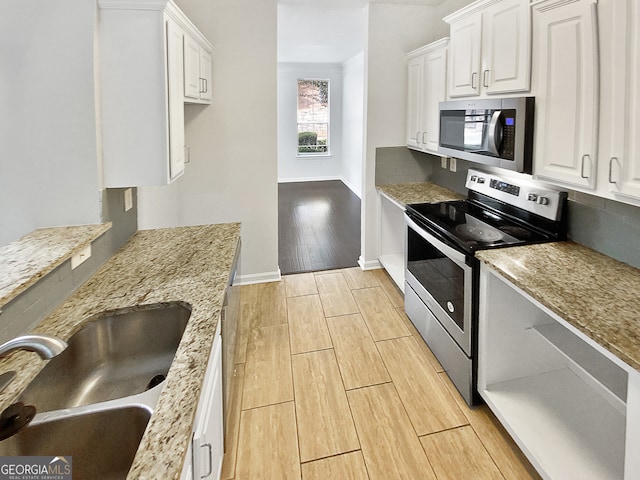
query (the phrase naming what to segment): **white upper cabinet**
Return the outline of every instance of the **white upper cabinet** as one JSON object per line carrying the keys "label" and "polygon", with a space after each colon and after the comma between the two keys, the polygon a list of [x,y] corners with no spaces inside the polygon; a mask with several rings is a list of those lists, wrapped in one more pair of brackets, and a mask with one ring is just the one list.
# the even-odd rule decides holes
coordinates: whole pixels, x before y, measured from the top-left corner
{"label": "white upper cabinet", "polygon": [[[98,30],[98,56],[99,88],[101,121],[99,125],[103,163],[104,183],[106,187],[125,187],[169,184],[184,172],[185,158],[184,123],[184,75],[185,61],[184,38],[194,38],[199,46],[205,45],[211,53],[213,49],[204,37],[171,0],[98,0],[99,11]],[[203,98],[199,95],[198,102],[203,103]]]}
{"label": "white upper cabinet", "polygon": [[408,58],[408,80],[407,121],[407,135],[406,142],[408,147],[418,149],[420,148],[421,144],[420,136],[422,127],[421,122],[422,98],[423,94],[422,89],[422,81],[424,74],[424,60],[421,54],[418,57]]}
{"label": "white upper cabinet", "polygon": [[212,50],[207,46],[201,42],[199,42],[191,36],[185,34],[184,39],[184,101],[190,103],[210,103],[212,99],[211,89],[212,63]]}
{"label": "white upper cabinet", "polygon": [[167,20],[167,55],[168,77],[168,110],[169,132],[169,168],[168,177],[170,182],[184,173],[185,163],[184,105],[182,96],[183,86],[183,79],[181,73],[184,62],[183,45],[184,32],[174,21]]}
{"label": "white upper cabinet", "polygon": [[439,131],[439,102],[446,100],[446,80],[448,49],[448,37],[415,50],[407,54],[408,74],[407,127],[407,147],[438,155]]}
{"label": "white upper cabinet", "polygon": [[598,48],[596,0],[548,0],[532,5],[533,33],[533,80],[536,102],[535,144],[534,149],[534,175],[542,179],[575,187],[594,188],[596,183],[598,151],[599,92],[598,75]]}
{"label": "white upper cabinet", "polygon": [[455,97],[500,94],[529,91],[530,85],[530,76],[531,56],[529,3],[525,0],[479,0],[443,19],[450,24],[450,54],[448,76],[448,96]]}
{"label": "white upper cabinet", "polygon": [[454,97],[479,95],[480,91],[479,77],[481,56],[482,15],[477,13],[451,23],[450,34],[450,63],[448,75],[449,81],[449,96]]}
{"label": "white upper cabinet", "polygon": [[602,65],[602,97],[601,147],[603,167],[607,179],[602,178],[602,183],[615,198],[626,201],[633,199],[640,199],[640,3],[636,0],[601,0],[598,7],[602,11],[600,16],[603,33],[601,37]]}

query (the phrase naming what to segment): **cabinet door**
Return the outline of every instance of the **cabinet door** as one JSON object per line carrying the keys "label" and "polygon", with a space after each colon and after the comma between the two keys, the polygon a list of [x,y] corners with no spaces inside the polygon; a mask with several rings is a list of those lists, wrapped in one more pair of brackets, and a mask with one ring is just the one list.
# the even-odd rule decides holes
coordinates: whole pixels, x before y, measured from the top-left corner
{"label": "cabinet door", "polygon": [[520,0],[509,0],[500,2],[483,12],[482,49],[483,64],[481,79],[482,87],[486,93],[490,94],[526,91],[530,89],[530,68],[531,62],[530,25],[529,4]]}
{"label": "cabinet door", "polygon": [[611,147],[608,151],[608,179],[613,193],[640,198],[640,93],[640,81],[640,5],[637,0],[617,0],[611,5],[614,24],[614,41],[609,60],[606,66],[613,81],[607,97],[611,102],[613,115],[608,119],[611,137]]}
{"label": "cabinet door", "polygon": [[451,24],[450,35],[449,85],[449,97],[471,96],[479,94],[480,80],[479,76],[481,53],[482,13],[477,13]]}
{"label": "cabinet door", "polygon": [[193,470],[192,455],[192,442],[191,442],[185,455],[184,463],[183,468],[180,475],[180,480],[194,480]]}
{"label": "cabinet door", "polygon": [[582,187],[594,188],[596,177],[599,90],[598,85],[598,44],[595,0],[550,0],[533,6],[533,68],[535,80],[536,109],[534,167],[534,174],[541,179]]}
{"label": "cabinet door", "polygon": [[221,338],[218,333],[215,340],[208,366],[205,381],[199,403],[193,439],[193,473],[194,479],[205,479],[212,480],[220,477],[224,451],[223,422],[222,360],[221,349]]}
{"label": "cabinet door", "polygon": [[406,141],[408,147],[417,148],[419,149],[421,145],[421,124],[422,120],[421,116],[423,73],[424,69],[423,56],[408,59],[408,79],[407,118]]}
{"label": "cabinet door", "polygon": [[210,102],[212,99],[212,82],[211,84],[212,76],[212,53],[200,47],[200,90],[199,97],[201,100]]}
{"label": "cabinet door", "polygon": [[197,42],[188,35],[184,35],[184,97],[192,99],[199,99],[200,93],[200,48]]}
{"label": "cabinet door", "polygon": [[185,162],[185,135],[184,130],[183,75],[182,71],[183,59],[183,30],[170,20],[167,20],[167,50],[168,72],[168,111],[169,117],[168,128],[169,150],[169,180],[172,181],[184,172]]}
{"label": "cabinet door", "polygon": [[424,132],[421,136],[422,146],[424,150],[437,153],[439,142],[440,116],[439,113],[439,102],[446,100],[447,47],[438,50],[426,55],[424,61],[424,82],[423,86],[424,98],[423,102],[422,123]]}

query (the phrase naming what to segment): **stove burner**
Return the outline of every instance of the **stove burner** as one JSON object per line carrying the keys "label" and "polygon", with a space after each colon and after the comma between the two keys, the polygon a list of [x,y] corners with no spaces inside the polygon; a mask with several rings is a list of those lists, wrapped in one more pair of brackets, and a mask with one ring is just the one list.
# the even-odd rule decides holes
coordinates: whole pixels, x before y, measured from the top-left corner
{"label": "stove burner", "polygon": [[504,238],[504,234],[494,228],[486,226],[473,224],[460,224],[455,227],[456,232],[471,240],[473,240],[485,243],[493,243],[501,240]]}

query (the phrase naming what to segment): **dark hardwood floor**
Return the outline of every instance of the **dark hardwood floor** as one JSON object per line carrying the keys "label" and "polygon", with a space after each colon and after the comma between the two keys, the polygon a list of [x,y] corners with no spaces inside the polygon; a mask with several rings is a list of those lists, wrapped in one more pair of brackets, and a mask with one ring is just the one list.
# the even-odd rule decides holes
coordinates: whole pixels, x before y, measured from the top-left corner
{"label": "dark hardwood floor", "polygon": [[356,266],[360,253],[360,200],[342,181],[320,181],[312,182],[279,183],[279,264],[282,274],[288,274],[351,267]]}

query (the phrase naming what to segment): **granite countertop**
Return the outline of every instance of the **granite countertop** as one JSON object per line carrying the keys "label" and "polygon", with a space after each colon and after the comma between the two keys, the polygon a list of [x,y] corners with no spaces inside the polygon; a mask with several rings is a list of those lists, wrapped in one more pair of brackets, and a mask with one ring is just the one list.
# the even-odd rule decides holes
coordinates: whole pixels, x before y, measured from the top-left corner
{"label": "granite countertop", "polygon": [[481,261],[490,266],[512,283],[636,370],[640,370],[640,269],[635,268],[571,241],[565,241],[480,251],[475,254]]}
{"label": "granite countertop", "polygon": [[402,206],[413,203],[433,203],[451,200],[465,199],[464,196],[455,192],[433,183],[429,182],[417,182],[413,183],[385,184],[376,185],[377,189],[395,201]]}
{"label": "granite countertop", "polygon": [[0,306],[5,305],[34,284],[40,279],[77,253],[105,232],[111,228],[111,222],[103,224],[42,228],[28,234],[18,240],[0,248]]}
{"label": "granite countertop", "polygon": [[[210,352],[213,342],[240,235],[240,223],[139,231],[84,284],[38,325],[34,332],[54,335],[66,340],[92,315],[109,310],[126,309],[167,302],[182,302],[191,306],[191,315],[155,409],[142,439],[128,478],[179,478],[190,441],[194,418]],[[0,395],[0,411],[14,402],[20,393],[47,363],[31,352],[17,352],[7,358],[0,360],[0,372],[12,370],[19,372],[16,378]]]}

